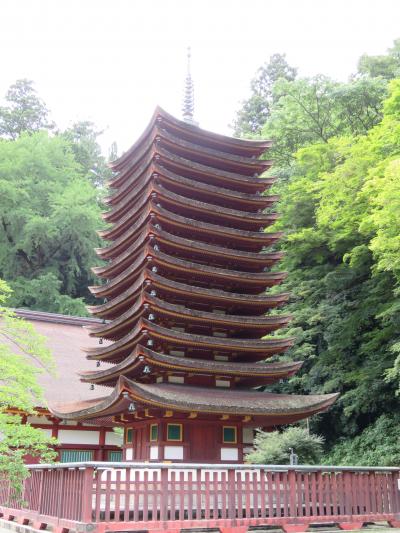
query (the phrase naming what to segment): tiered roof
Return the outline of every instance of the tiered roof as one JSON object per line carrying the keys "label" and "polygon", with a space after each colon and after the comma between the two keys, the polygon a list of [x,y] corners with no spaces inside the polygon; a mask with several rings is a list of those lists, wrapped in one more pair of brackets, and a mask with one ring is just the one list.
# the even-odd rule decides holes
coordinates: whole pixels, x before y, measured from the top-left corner
{"label": "tiered roof", "polygon": [[[266,290],[282,281],[287,274],[273,269],[283,254],[269,248],[281,238],[281,233],[265,231],[278,217],[271,210],[278,197],[266,193],[275,180],[260,175],[271,166],[271,161],[259,158],[270,146],[271,142],[236,139],[214,134],[174,118],[158,107],[149,125],[136,144],[111,166],[116,174],[110,185],[113,192],[106,200],[110,209],[103,217],[111,226],[99,234],[109,242],[96,253],[108,263],[93,270],[104,282],[89,290],[104,302],[89,308],[93,315],[104,321],[88,327],[90,335],[110,342],[86,349],[88,359],[110,363],[105,369],[82,373],[82,381],[114,388],[110,395],[95,401],[59,407],[55,410],[63,418],[100,419],[121,415],[126,422],[127,402],[134,407],[133,418],[140,418],[144,412],[176,411],[193,417],[195,413],[209,416],[235,414],[260,425],[270,425],[294,421],[327,408],[337,395],[299,396],[278,395],[246,389],[271,383],[294,374],[301,367],[301,362],[264,362],[269,358],[285,351],[293,344],[293,339],[274,335],[275,331],[287,325],[291,317],[284,314],[264,315],[287,300],[287,293],[269,294]],[[181,380],[175,385],[170,377]]]}

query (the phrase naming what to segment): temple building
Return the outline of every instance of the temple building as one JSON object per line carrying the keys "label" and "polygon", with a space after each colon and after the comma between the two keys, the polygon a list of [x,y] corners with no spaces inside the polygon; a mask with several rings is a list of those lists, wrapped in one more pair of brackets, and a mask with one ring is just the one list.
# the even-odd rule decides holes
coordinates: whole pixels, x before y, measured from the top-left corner
{"label": "temple building", "polygon": [[254,141],[232,138],[205,131],[189,120],[180,121],[158,107],[143,135],[125,154],[112,164],[115,176],[110,183],[112,194],[106,199],[109,209],[103,216],[110,226],[100,233],[106,244],[96,251],[105,264],[93,269],[102,282],[90,290],[101,302],[89,309],[97,321],[87,326],[90,336],[99,344],[86,348],[87,360],[96,362],[96,370],[81,371],[81,380],[94,390],[90,398],[69,402],[53,402],[50,407],[54,416],[65,421],[104,427],[120,426],[124,428],[123,459],[136,461],[213,462],[242,462],[246,450],[253,443],[254,427],[270,428],[295,422],[325,410],[335,401],[337,395],[289,395],[266,392],[263,387],[295,374],[302,362],[283,362],[278,359],[293,343],[293,339],[274,334],[289,323],[290,315],[269,312],[287,302],[288,294],[268,290],[284,281],[286,274],[275,268],[283,254],[272,249],[282,235],[267,229],[278,219],[273,207],[278,197],[267,193],[275,179],[261,176],[271,165],[271,161],[259,158],[270,148],[270,141]]}

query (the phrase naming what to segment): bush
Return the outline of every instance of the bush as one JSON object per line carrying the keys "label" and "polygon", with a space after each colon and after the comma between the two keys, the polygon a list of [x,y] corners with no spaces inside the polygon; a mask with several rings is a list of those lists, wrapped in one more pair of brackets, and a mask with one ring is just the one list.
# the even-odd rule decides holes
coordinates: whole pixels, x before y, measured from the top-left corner
{"label": "bush", "polygon": [[298,456],[299,463],[306,464],[317,464],[321,459],[324,441],[323,437],[311,434],[306,429],[299,427],[291,427],[282,431],[276,431],[270,432],[258,431],[254,443],[254,450],[246,456],[246,460],[251,463],[264,464],[288,464],[290,461],[290,451],[291,447]]}
{"label": "bush", "polygon": [[344,440],[332,448],[330,452],[324,459],[324,464],[349,465],[384,466],[398,466],[400,463],[400,438],[399,434],[400,420],[400,415],[381,415],[376,422],[367,428],[359,435],[351,439]]}

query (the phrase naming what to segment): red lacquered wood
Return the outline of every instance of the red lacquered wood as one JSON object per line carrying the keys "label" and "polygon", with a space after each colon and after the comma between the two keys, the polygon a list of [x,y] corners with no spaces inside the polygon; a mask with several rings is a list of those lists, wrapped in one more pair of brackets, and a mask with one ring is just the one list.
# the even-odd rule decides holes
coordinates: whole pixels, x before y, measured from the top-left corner
{"label": "red lacquered wood", "polygon": [[169,492],[170,502],[169,506],[170,510],[170,519],[173,520],[175,519],[176,501],[177,484],[176,483],[176,472],[172,471],[171,473],[170,488]]}
{"label": "red lacquered wood", "polygon": [[110,515],[111,493],[111,471],[109,470],[104,473],[106,473],[105,484],[105,509],[104,507],[105,519],[106,521],[110,521]]}
{"label": "red lacquered wood", "polygon": [[288,475],[286,472],[282,473],[283,494],[283,517],[288,517],[289,515],[289,484]]}
{"label": "red lacquered wood", "polygon": [[272,472],[268,470],[267,475],[267,484],[268,504],[268,516],[270,519],[273,515],[273,500],[274,496],[273,479]]}
{"label": "red lacquered wood", "polygon": [[264,469],[260,469],[260,498],[261,518],[265,518],[266,516],[266,483],[267,475]]}
{"label": "red lacquered wood", "polygon": [[237,517],[240,518],[244,518],[243,499],[243,471],[238,471],[237,474],[236,482],[237,498]]}
{"label": "red lacquered wood", "polygon": [[194,486],[193,473],[194,472],[190,471],[188,473],[188,518],[189,520],[193,518],[193,490]]}
{"label": "red lacquered wood", "polygon": [[221,474],[221,518],[224,519],[228,517],[227,506],[227,497],[228,491],[227,478],[227,474],[224,470]]}
{"label": "red lacquered wood", "polygon": [[255,471],[256,472],[252,472],[251,484],[251,488],[250,488],[252,495],[253,501],[254,517],[258,518],[259,514],[259,472]]}
{"label": "red lacquered wood", "polygon": [[219,477],[219,473],[213,470],[212,475],[212,485],[211,489],[214,496],[213,501],[212,518],[217,519],[219,515],[218,510],[219,512],[219,498],[220,492],[219,485],[220,485],[218,477]]}
{"label": "red lacquered wood", "polygon": [[206,470],[205,475],[205,520],[210,519],[210,481],[209,476],[210,478],[210,472]]}
{"label": "red lacquered wood", "polygon": [[250,474],[249,472],[245,472],[244,484],[245,488],[245,517],[250,519],[251,515],[251,503],[250,482]]}
{"label": "red lacquered wood", "polygon": [[308,473],[305,473],[303,483],[304,481],[304,500],[305,512],[305,516],[310,516],[310,478]]}
{"label": "red lacquered wood", "polygon": [[294,470],[290,470],[288,474],[289,494],[289,515],[292,517],[297,517],[296,496],[296,473]]}
{"label": "red lacquered wood", "polygon": [[202,489],[201,491],[202,482],[201,478],[202,474],[202,470],[200,469],[196,469],[196,519],[201,519],[201,515],[202,505],[201,503],[202,499]]}

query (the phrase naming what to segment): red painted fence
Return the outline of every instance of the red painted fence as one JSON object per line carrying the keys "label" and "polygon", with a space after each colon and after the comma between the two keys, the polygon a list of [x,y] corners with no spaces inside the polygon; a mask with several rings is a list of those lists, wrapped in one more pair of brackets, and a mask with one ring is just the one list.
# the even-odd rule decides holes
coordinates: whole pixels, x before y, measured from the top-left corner
{"label": "red painted fence", "polygon": [[309,523],[326,521],[339,523],[344,529],[356,527],[367,521],[388,520],[394,523],[400,518],[400,468],[319,467],[252,465],[219,465],[111,463],[93,463],[50,465],[30,465],[30,477],[25,481],[22,502],[16,499],[6,479],[0,480],[0,510],[4,519],[30,523],[42,529],[47,524],[65,532],[69,529],[99,531],[146,529],[163,531],[194,527],[218,527],[222,530],[245,531],[251,525],[271,524],[280,525],[287,531],[304,531]]}

